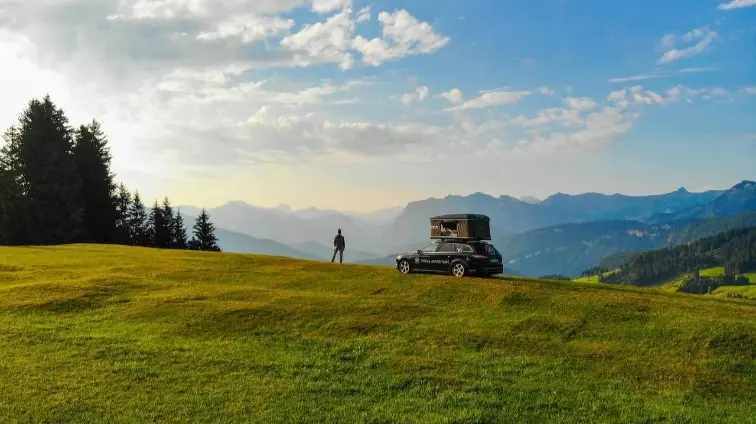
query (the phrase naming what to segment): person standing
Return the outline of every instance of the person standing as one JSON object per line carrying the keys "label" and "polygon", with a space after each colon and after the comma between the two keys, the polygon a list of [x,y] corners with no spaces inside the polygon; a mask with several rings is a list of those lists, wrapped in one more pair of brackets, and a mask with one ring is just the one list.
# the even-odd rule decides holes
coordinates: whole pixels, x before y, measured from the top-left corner
{"label": "person standing", "polygon": [[339,254],[339,259],[340,263],[343,263],[343,253],[345,249],[345,238],[341,233],[341,229],[338,229],[338,233],[334,240],[334,251],[331,263],[335,262],[337,251]]}

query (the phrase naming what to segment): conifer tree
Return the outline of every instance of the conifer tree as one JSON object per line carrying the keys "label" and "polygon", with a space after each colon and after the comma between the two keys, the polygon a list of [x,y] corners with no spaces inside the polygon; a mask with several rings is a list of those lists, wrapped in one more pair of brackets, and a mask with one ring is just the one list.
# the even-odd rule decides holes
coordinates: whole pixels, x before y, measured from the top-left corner
{"label": "conifer tree", "polygon": [[82,215],[83,219],[82,228],[82,241],[98,243],[112,243],[117,241],[118,206],[116,201],[114,177],[110,170],[111,156],[107,144],[107,140],[97,121],[93,121],[87,126],[82,125],[76,132],[73,156],[78,178],[81,182],[79,197],[83,208]]}
{"label": "conifer tree", "polygon": [[77,178],[73,155],[73,134],[65,114],[52,101],[48,95],[42,100],[32,99],[19,118],[18,136],[21,167],[25,185],[24,195],[26,204],[25,215],[30,224],[28,244],[42,245],[68,243],[76,240],[82,223],[81,208],[78,197],[81,181]]}
{"label": "conifer tree", "polygon": [[185,229],[183,218],[179,209],[177,211],[172,225],[173,229],[173,233],[175,237],[175,249],[186,249],[189,247],[188,242],[188,238],[186,228]]}
{"label": "conifer tree", "polygon": [[167,196],[163,199],[162,208],[162,218],[164,223],[166,227],[165,232],[165,245],[160,247],[172,249],[176,247],[176,235],[174,218],[174,213],[169,200]]}
{"label": "conifer tree", "polygon": [[116,223],[116,228],[118,240],[118,243],[128,245],[133,245],[135,240],[132,231],[132,226],[130,220],[130,213],[132,205],[132,198],[131,194],[122,182],[118,187],[118,191],[116,197],[116,210],[117,214]]}
{"label": "conifer tree", "polygon": [[150,237],[147,219],[147,213],[138,191],[135,191],[131,205],[129,215],[130,233],[133,238],[133,245],[142,246],[150,246]]}
{"label": "conifer tree", "polygon": [[12,126],[3,135],[4,144],[0,151],[0,243],[7,245],[19,245],[26,244],[29,239],[29,223],[26,216],[26,202],[25,191],[27,187],[21,167],[21,157],[19,132],[17,128]]}
{"label": "conifer tree", "polygon": [[217,239],[214,233],[215,229],[214,225],[210,220],[210,218],[205,209],[203,208],[193,227],[193,236],[190,245],[193,250],[210,251],[221,251],[217,244]]}

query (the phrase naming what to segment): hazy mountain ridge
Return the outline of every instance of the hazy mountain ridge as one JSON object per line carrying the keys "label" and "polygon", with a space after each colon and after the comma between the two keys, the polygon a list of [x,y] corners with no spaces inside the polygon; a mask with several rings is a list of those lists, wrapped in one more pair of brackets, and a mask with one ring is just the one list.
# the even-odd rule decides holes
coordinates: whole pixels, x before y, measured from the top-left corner
{"label": "hazy mountain ridge", "polygon": [[[494,242],[510,260],[509,266],[526,275],[564,274],[575,275],[599,263],[604,257],[624,252],[652,249],[660,245],[672,234],[672,230],[697,221],[695,217],[669,221],[654,222],[659,216],[669,217],[676,213],[684,216],[685,211],[712,210],[714,214],[731,210],[726,199],[737,199],[741,207],[750,205],[749,200],[732,192],[750,188],[744,182],[728,190],[692,193],[684,189],[664,194],[645,196],[608,195],[593,193],[574,195],[556,193],[538,203],[531,203],[509,196],[495,197],[481,193],[464,196],[448,196],[411,202],[404,208],[393,208],[364,215],[385,218],[397,213],[396,218],[385,223],[369,222],[365,218],[333,210],[309,208],[296,211],[286,206],[263,208],[236,201],[209,210],[211,218],[218,228],[234,233],[248,235],[251,239],[238,245],[237,251],[261,250],[261,240],[275,241],[277,245],[270,245],[273,255],[291,248],[291,256],[322,260],[330,259],[332,252],[330,246],[337,229],[341,228],[347,240],[346,262],[378,261],[404,251],[416,248],[428,240],[428,218],[433,215],[470,212],[483,213],[491,217]],[[181,211],[198,212],[200,208],[181,206]],[[706,206],[718,202],[716,207]]]}
{"label": "hazy mountain ridge", "polygon": [[602,263],[616,265],[628,260],[636,252],[680,245],[730,229],[756,225],[756,204],[751,200],[756,199],[756,185],[740,183],[706,204],[694,206],[685,210],[700,211],[712,211],[715,217],[704,219],[696,218],[697,214],[681,213],[678,220],[664,220],[650,219],[646,222],[640,221],[604,221],[548,227],[497,239],[496,244],[508,260],[508,265],[528,276],[537,276],[545,273],[578,276],[582,271]]}

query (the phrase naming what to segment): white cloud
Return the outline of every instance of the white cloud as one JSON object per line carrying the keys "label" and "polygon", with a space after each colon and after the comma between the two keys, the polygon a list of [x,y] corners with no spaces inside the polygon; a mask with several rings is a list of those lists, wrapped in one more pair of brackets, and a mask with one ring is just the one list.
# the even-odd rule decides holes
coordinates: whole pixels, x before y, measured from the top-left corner
{"label": "white cloud", "polygon": [[464,104],[447,109],[447,111],[458,111],[472,109],[476,109],[513,104],[517,103],[524,98],[533,93],[530,91],[502,91],[489,91],[485,92],[476,98],[463,103]]}
{"label": "white cloud", "polygon": [[538,90],[539,93],[546,95],[551,95],[551,96],[555,95],[555,91],[554,90],[549,88],[550,87],[539,87]]}
{"label": "white cloud", "polygon": [[341,69],[348,69],[353,66],[354,60],[349,50],[351,49],[352,37],[356,27],[351,15],[351,9],[344,9],[339,13],[329,17],[326,21],[304,26],[298,33],[285,36],[280,44],[285,48],[298,53],[297,61],[304,64],[324,62],[338,63]]}
{"label": "white cloud", "polygon": [[457,88],[454,88],[446,92],[440,94],[439,96],[446,99],[453,104],[457,105],[463,103],[464,99],[462,91]]}
{"label": "white cloud", "polygon": [[[685,58],[694,56],[703,52],[710,46],[717,36],[716,32],[707,27],[695,29],[681,36],[670,34],[665,35],[660,42],[660,46],[665,52],[659,60],[659,64],[665,64]],[[677,48],[680,43],[690,46],[685,48]]]}
{"label": "white cloud", "polygon": [[283,19],[276,17],[262,17],[251,15],[239,15],[220,22],[214,31],[201,32],[195,37],[199,40],[216,40],[234,37],[240,37],[243,43],[250,43],[286,33],[295,25],[295,21],[291,19]]}
{"label": "white cloud", "polygon": [[352,0],[312,0],[312,11],[318,13],[328,13],[337,10],[350,9],[352,5]]}
{"label": "white cloud", "polygon": [[723,3],[718,6],[719,9],[724,10],[738,9],[741,8],[756,6],[756,0],[733,0],[728,3]]}
{"label": "white cloud", "polygon": [[416,101],[420,102],[427,98],[429,94],[429,88],[425,86],[420,86],[414,92],[404,94],[401,99],[401,102],[406,105],[410,105],[412,102]]}
{"label": "white cloud", "polygon": [[382,38],[377,37],[370,40],[358,35],[353,41],[352,46],[363,55],[363,62],[373,66],[377,66],[385,62],[394,60],[411,55],[426,54],[432,53],[446,45],[450,41],[449,37],[442,36],[436,33],[428,23],[419,21],[403,8],[392,13],[382,12],[378,15],[378,20],[382,26]]}
{"label": "white cloud", "polygon": [[569,108],[575,109],[580,111],[584,111],[591,110],[597,107],[598,105],[594,100],[586,97],[580,98],[564,98],[565,102],[571,107]]}
{"label": "white cloud", "polygon": [[638,115],[625,113],[620,109],[613,107],[606,107],[599,111],[588,115],[582,125],[576,130],[568,132],[555,132],[545,136],[535,136],[532,141],[527,141],[523,144],[538,153],[549,153],[558,151],[580,149],[590,149],[600,147],[612,143],[631,129]]}
{"label": "white cloud", "polygon": [[747,87],[743,89],[744,92],[749,95],[756,95],[756,87]]}
{"label": "white cloud", "polygon": [[611,83],[620,83],[638,81],[651,79],[666,78],[673,76],[682,74],[710,72],[720,70],[716,67],[695,67],[693,68],[687,68],[671,71],[663,71],[657,70],[647,74],[642,74],[625,77],[620,77],[612,78],[608,81]]}

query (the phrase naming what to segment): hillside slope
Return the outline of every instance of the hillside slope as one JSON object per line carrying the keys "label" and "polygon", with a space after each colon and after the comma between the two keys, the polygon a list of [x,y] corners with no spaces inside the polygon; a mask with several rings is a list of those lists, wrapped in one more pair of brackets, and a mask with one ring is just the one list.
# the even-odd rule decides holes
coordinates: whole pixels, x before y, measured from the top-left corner
{"label": "hillside slope", "polygon": [[552,282],[464,279],[418,275],[404,276],[393,270],[366,266],[337,265],[268,257],[84,245],[36,248],[0,248],[0,412],[7,422],[315,422],[372,422],[468,423],[479,422],[749,422],[756,414],[756,307],[753,303],[715,300],[629,288]]}

